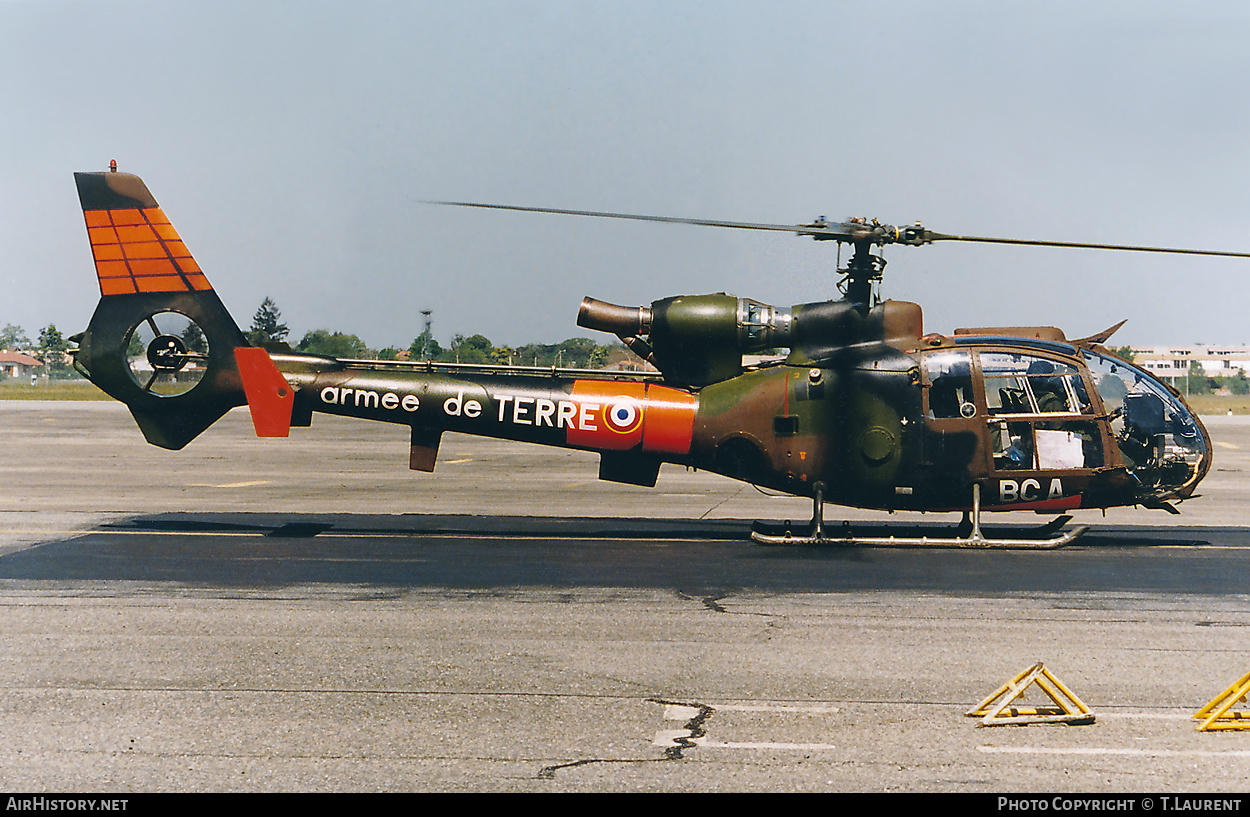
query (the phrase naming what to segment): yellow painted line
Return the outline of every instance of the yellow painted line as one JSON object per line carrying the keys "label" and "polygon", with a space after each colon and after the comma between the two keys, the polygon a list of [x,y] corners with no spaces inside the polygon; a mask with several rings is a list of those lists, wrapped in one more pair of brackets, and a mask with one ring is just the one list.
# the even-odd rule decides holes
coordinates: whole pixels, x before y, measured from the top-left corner
{"label": "yellow painted line", "polygon": [[181,536],[185,537],[200,536],[247,537],[264,537],[268,533],[264,531],[178,531],[135,529],[97,529],[89,531],[79,531],[79,535],[120,535]]}
{"label": "yellow painted line", "polygon": [[[327,531],[316,534],[316,538],[357,538],[380,539],[402,538],[439,539],[490,538],[511,541],[537,541],[566,540],[614,542],[618,541],[635,542],[695,542],[718,541],[746,541],[744,540],[710,540],[705,537],[647,537],[591,536],[582,536],[566,534],[534,535],[511,534],[486,531],[438,532],[425,532],[419,531],[388,533],[360,533]],[[209,531],[201,535],[212,535]]]}
{"label": "yellow painted line", "polygon": [[1216,441],[1216,444],[1222,447],[1227,449],[1238,450],[1238,446],[1233,444],[1221,441]]}
{"label": "yellow painted line", "polygon": [[256,480],[243,482],[220,484],[216,484],[194,483],[189,485],[189,487],[205,487],[225,489],[235,488],[252,487],[261,485],[270,484],[270,481],[264,480]]}
{"label": "yellow painted line", "polygon": [[472,458],[462,458],[460,459],[444,461],[440,464],[448,465],[453,464],[460,464],[464,463],[473,462]]}
{"label": "yellow painted line", "polygon": [[1145,546],[1152,549],[1165,550],[1240,550],[1245,548],[1243,546],[1231,545],[1196,544],[1185,545],[1162,544]]}
{"label": "yellow painted line", "polygon": [[[611,536],[527,535],[467,531],[450,533],[413,531],[389,533],[369,532],[344,532],[324,531],[311,536],[302,535],[297,538],[430,539],[490,538],[523,541],[542,541],[572,539],[583,541],[621,541],[621,537]],[[37,535],[42,537],[104,535],[205,537],[268,537],[274,529],[253,531],[188,531],[112,528],[95,528],[74,530],[24,529],[0,529],[0,535]],[[673,542],[677,543],[711,541],[703,537],[631,537],[624,541],[637,542]]]}

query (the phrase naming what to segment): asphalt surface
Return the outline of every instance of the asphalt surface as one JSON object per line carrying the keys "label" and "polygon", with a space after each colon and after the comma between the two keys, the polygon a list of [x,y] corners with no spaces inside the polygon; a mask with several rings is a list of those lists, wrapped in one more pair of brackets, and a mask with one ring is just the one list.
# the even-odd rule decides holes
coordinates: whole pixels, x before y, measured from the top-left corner
{"label": "asphalt surface", "polygon": [[[665,468],[654,490],[598,482],[595,456],[448,435],[434,474],[408,472],[405,429],[320,417],[289,440],[255,440],[246,412],[234,412],[180,453],[147,447],[123,408],[112,403],[0,403],[0,478],[0,777],[6,789],[33,791],[570,791],[1243,792],[1250,789],[1250,731],[1197,732],[1192,715],[1250,670],[1250,543],[1241,510],[1249,498],[1250,422],[1215,417],[1216,467],[1180,517],[1142,510],[1077,515],[1092,531],[1069,548],[1037,552],[762,546],[747,541],[752,519],[802,519],[811,512],[806,501],[768,495],[712,475]],[[964,713],[1039,660],[1096,714],[1095,724],[981,728]],[[846,513],[830,507],[825,517],[870,527],[954,524],[956,517]],[[1050,704],[1034,687],[1018,705]]]}

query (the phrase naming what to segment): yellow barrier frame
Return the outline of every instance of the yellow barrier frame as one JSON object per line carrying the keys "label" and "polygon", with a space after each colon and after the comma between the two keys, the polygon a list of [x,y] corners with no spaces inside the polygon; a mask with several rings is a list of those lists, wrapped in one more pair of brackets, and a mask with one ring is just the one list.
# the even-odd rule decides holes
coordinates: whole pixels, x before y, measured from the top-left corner
{"label": "yellow barrier frame", "polygon": [[1250,693],[1250,673],[1248,673],[1193,715],[1193,719],[1204,720],[1197,728],[1198,731],[1233,730],[1250,729],[1250,712],[1231,710],[1235,704],[1247,701],[1247,697]]}
{"label": "yellow barrier frame", "polygon": [[[975,707],[964,714],[968,717],[981,717],[978,727],[1003,725],[1025,725],[1037,723],[1063,723],[1069,725],[1085,725],[1095,723],[1096,717],[1086,705],[1039,662],[1022,671]],[[1055,703],[1056,707],[1032,707],[1010,708],[1010,704],[1024,695],[1031,684],[1035,684]]]}

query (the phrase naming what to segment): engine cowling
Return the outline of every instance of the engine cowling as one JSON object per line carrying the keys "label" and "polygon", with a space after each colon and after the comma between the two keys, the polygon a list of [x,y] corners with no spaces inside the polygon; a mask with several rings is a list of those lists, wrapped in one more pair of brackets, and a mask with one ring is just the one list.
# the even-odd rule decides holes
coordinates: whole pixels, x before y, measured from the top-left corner
{"label": "engine cowling", "polygon": [[590,298],[583,299],[577,322],[579,326],[614,333],[633,351],[656,366],[668,381],[677,385],[700,387],[742,374],[742,355],[782,348],[791,350],[786,363],[799,366],[829,366],[848,355],[861,354],[865,345],[886,344],[902,350],[916,345],[923,332],[920,306],[909,302],[886,300],[866,312],[848,300],[826,301],[779,308],[753,300],[718,293],[694,296],[677,296],[653,302],[651,306],[625,307]]}
{"label": "engine cowling", "polygon": [[677,296],[656,301],[649,307],[624,307],[590,298],[583,299],[577,322],[579,326],[614,333],[634,351],[655,365],[668,381],[691,386],[700,386],[737,376],[742,370],[742,355],[790,345],[792,323],[791,312],[752,300],[718,293],[698,296]]}

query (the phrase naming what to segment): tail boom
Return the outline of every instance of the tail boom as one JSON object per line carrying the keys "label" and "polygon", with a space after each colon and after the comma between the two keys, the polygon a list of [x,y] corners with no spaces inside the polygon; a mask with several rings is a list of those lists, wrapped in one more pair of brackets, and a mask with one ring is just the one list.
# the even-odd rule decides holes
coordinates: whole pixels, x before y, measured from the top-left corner
{"label": "tail boom", "polygon": [[286,385],[294,391],[293,412],[307,418],[314,412],[406,425],[412,429],[411,469],[432,471],[442,433],[447,431],[599,452],[604,456],[603,478],[640,484],[653,484],[660,461],[685,462],[690,453],[698,407],[696,394],[650,381],[449,371],[425,371],[408,368],[359,367],[331,359],[291,354],[270,355],[265,349],[237,349],[249,406],[258,435],[269,436],[263,429],[276,429],[274,436],[285,436],[284,420],[291,414],[278,397]]}

